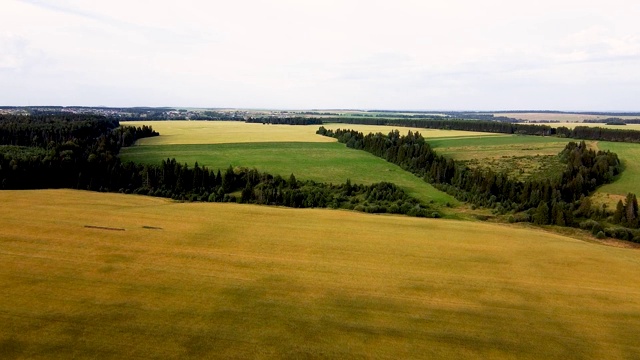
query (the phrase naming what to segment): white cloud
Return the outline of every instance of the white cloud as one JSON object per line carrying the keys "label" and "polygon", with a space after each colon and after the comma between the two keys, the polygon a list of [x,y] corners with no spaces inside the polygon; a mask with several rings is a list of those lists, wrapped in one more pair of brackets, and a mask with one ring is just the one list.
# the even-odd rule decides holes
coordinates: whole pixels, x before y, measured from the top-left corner
{"label": "white cloud", "polygon": [[411,0],[381,1],[330,0],[322,1],[264,0],[215,1],[194,0],[172,1],[114,0],[110,1],[48,0],[8,0],[0,15],[0,81],[15,88],[0,90],[0,99],[14,105],[29,102],[122,106],[145,105],[315,108],[332,107],[469,109],[530,108],[574,109],[596,105],[608,109],[639,110],[627,92],[640,93],[640,30],[635,24],[640,5],[630,0],[615,0],[593,5],[575,1],[541,1],[525,3],[501,0],[440,2]]}

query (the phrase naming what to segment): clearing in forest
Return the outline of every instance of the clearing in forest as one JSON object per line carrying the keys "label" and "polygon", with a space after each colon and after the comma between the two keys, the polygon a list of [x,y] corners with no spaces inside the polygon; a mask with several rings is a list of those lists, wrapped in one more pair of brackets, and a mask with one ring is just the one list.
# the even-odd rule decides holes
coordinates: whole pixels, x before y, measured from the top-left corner
{"label": "clearing in forest", "polygon": [[613,210],[618,200],[622,199],[630,192],[640,196],[640,144],[598,141],[595,146],[601,150],[608,150],[617,154],[623,165],[624,169],[622,173],[613,183],[604,185],[596,191],[596,198],[601,202],[608,205]]}
{"label": "clearing in forest", "polygon": [[551,137],[508,135],[486,138],[469,138],[427,139],[428,143],[440,154],[454,159],[472,168],[483,168],[490,169],[498,173],[503,172],[516,179],[539,179],[560,176],[565,167],[561,162],[558,155],[570,140]]}

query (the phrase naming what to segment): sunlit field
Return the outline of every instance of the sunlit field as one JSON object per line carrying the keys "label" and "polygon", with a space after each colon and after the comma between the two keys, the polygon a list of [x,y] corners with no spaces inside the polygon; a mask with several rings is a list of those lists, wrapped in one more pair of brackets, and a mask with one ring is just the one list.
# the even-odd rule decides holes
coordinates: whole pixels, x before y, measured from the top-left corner
{"label": "sunlit field", "polygon": [[599,141],[596,146],[602,150],[607,150],[617,153],[624,166],[624,171],[614,183],[604,185],[596,191],[601,200],[604,195],[605,199],[601,201],[611,206],[615,206],[617,202],[630,192],[640,195],[640,144],[609,142]]}
{"label": "sunlit field", "polygon": [[640,356],[637,334],[640,327],[640,252],[588,243],[533,229],[490,224],[371,215],[345,211],[307,210],[210,203],[177,203],[159,198],[62,190],[0,192],[1,229],[0,234],[0,280],[4,286],[0,296],[0,355],[11,358],[466,358],[544,359],[548,358],[632,359]]}
{"label": "sunlit field", "polygon": [[[230,121],[137,121],[135,122],[121,122],[122,125],[138,126],[147,125],[151,126],[162,135],[161,136],[139,140],[136,145],[161,145],[239,143],[272,142],[337,142],[332,138],[317,135],[316,132],[321,125],[296,126],[288,125],[268,125]],[[446,137],[491,136],[495,134],[474,132],[443,130],[435,130],[416,128],[409,128],[401,127],[397,129],[404,135],[409,131],[418,131],[424,136],[429,138]],[[364,133],[377,132],[388,133],[397,127],[342,124],[324,124],[325,128],[330,129],[346,128],[357,130]]]}

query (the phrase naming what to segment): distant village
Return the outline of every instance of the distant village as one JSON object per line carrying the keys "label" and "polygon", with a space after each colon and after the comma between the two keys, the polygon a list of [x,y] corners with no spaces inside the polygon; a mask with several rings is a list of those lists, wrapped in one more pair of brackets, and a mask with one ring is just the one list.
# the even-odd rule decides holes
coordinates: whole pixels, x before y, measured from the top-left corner
{"label": "distant village", "polygon": [[100,107],[86,107],[41,106],[31,107],[5,106],[0,108],[0,115],[27,115],[61,113],[83,114],[103,116],[123,120],[237,120],[241,121],[256,117],[261,118],[269,117],[282,118],[288,118],[306,116],[341,116],[342,114],[335,112],[309,111],[268,110],[212,109],[188,109],[145,107],[122,108]]}

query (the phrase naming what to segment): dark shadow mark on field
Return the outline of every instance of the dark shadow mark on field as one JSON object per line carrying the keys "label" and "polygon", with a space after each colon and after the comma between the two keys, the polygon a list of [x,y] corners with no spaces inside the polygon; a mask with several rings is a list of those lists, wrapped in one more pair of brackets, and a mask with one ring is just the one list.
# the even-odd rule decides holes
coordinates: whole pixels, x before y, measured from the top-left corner
{"label": "dark shadow mark on field", "polygon": [[123,228],[119,228],[100,226],[88,225],[84,225],[85,228],[102,230],[117,231],[125,231],[125,229]]}
{"label": "dark shadow mark on field", "polygon": [[16,337],[10,337],[12,338],[0,339],[0,359],[15,359],[23,357],[26,344],[14,338]]}
{"label": "dark shadow mark on field", "polygon": [[162,230],[164,229],[160,227],[148,226],[144,225],[146,226],[142,226],[142,228],[152,230]]}

